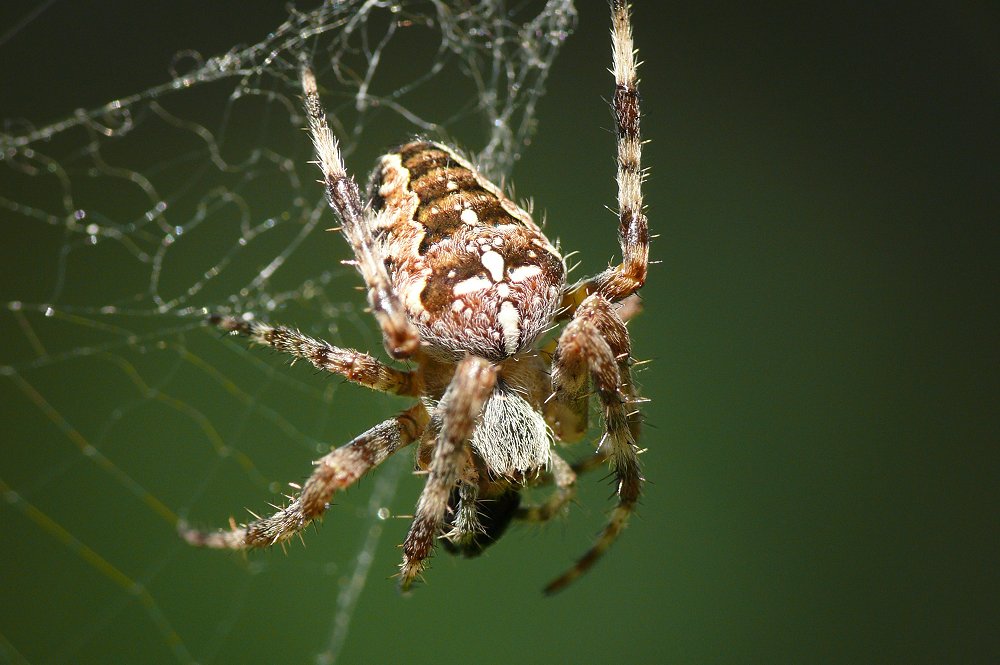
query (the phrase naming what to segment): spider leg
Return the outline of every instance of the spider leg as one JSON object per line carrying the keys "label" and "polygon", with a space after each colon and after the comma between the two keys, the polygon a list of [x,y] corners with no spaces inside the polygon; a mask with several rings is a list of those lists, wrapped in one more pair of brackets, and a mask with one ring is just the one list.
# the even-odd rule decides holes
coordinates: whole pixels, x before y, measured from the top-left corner
{"label": "spider leg", "polygon": [[561,513],[565,507],[575,496],[577,475],[572,467],[553,451],[551,457],[552,465],[551,476],[556,488],[548,500],[541,504],[520,507],[515,514],[515,519],[522,521],[539,523],[548,521]]}
{"label": "spider leg", "polygon": [[454,545],[457,550],[463,551],[470,547],[485,530],[480,518],[478,507],[480,494],[478,480],[474,479],[470,481],[461,481],[455,489],[456,497],[452,529],[442,536],[446,539],[446,547],[449,542]]}
{"label": "spider leg", "polygon": [[466,444],[471,437],[482,408],[496,381],[497,369],[486,360],[467,355],[457,366],[451,382],[440,403],[441,427],[428,471],[427,481],[418,501],[414,519],[403,545],[404,557],[401,565],[400,586],[402,591],[407,591],[417,576],[422,572],[444,519],[451,492],[460,478],[463,466],[467,459]]}
{"label": "spider leg", "polygon": [[248,337],[254,342],[308,361],[318,369],[341,375],[350,381],[378,391],[400,395],[415,396],[420,393],[421,386],[416,372],[404,371],[388,366],[369,355],[354,350],[336,347],[325,341],[309,337],[296,330],[283,326],[274,326],[258,321],[228,316],[212,315],[208,321],[223,331]]}
{"label": "spider leg", "polygon": [[609,455],[607,451],[602,448],[596,451],[587,457],[572,464],[571,468],[577,475],[581,475],[595,469],[603,466],[607,462]]}
{"label": "spider leg", "polygon": [[[546,403],[543,408],[546,420],[560,442],[571,443],[581,439],[588,429],[589,406],[590,394],[588,390],[586,371],[580,371],[574,376],[567,376],[564,371],[561,387]],[[637,294],[633,294],[612,304],[617,319],[624,323],[637,316],[642,312],[641,300]],[[627,332],[623,329],[616,332],[613,326],[608,331],[624,342],[623,351],[615,354],[620,357],[619,366],[622,381],[630,381],[631,373],[627,370],[631,361]],[[586,468],[579,469],[574,466],[574,470],[578,473],[600,465],[605,461],[606,455],[598,451],[593,457],[576,464],[587,464]],[[543,350],[543,354],[551,358],[555,353],[559,340],[552,340]],[[614,316],[604,315],[601,320],[616,320]]]}
{"label": "spider leg", "polygon": [[592,295],[583,302],[561,335],[553,360],[552,383],[557,396],[561,393],[579,394],[581,385],[585,387],[589,373],[603,408],[606,431],[596,455],[610,459],[617,486],[618,503],[594,545],[582,556],[572,568],[547,586],[545,591],[550,594],[561,590],[589,569],[611,545],[625,526],[641,492],[642,479],[635,442],[639,434],[640,416],[631,406],[636,402],[630,372],[630,344],[624,324],[609,301],[600,295]]}
{"label": "spider leg", "polygon": [[505,480],[489,480],[488,471],[485,479],[476,468],[470,456],[458,485],[452,490],[445,518],[445,526],[450,527],[441,537],[442,544],[447,551],[467,557],[477,557],[501,537],[517,514],[520,504],[521,494]]}
{"label": "spider leg", "polygon": [[615,303],[616,312],[623,322],[627,323],[641,313],[643,309],[642,300],[638,293],[633,294]]}
{"label": "spider leg", "polygon": [[178,525],[179,534],[189,543],[197,546],[222,549],[247,549],[265,547],[286,541],[303,529],[326,510],[334,492],[348,487],[395,452],[417,439],[430,420],[423,406],[419,404],[377,425],[345,445],[334,450],[316,462],[314,471],[299,493],[289,504],[272,515],[240,526],[231,518],[229,530],[205,531],[189,528],[184,522]]}
{"label": "spider leg", "polygon": [[613,0],[611,4],[612,14],[613,72],[615,79],[613,107],[617,131],[617,171],[619,223],[619,238],[623,255],[621,264],[609,268],[598,275],[571,286],[564,297],[565,316],[570,316],[589,294],[599,293],[614,302],[632,294],[642,286],[646,279],[649,241],[647,217],[643,213],[640,117],[636,53],[633,46],[630,7],[626,0]]}
{"label": "spider leg", "polygon": [[341,231],[355,255],[355,264],[366,285],[369,305],[382,330],[386,349],[395,359],[410,357],[419,350],[419,334],[407,317],[400,298],[393,288],[372,232],[371,212],[362,203],[356,181],[347,174],[337,142],[329,128],[318,94],[316,81],[312,71],[307,68],[301,73],[310,133],[327,190],[329,203],[341,221]]}

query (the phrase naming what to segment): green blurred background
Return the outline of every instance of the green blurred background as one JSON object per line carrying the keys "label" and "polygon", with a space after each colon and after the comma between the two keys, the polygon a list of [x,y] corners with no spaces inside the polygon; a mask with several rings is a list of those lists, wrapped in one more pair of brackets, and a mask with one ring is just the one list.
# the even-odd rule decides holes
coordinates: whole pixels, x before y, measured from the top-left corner
{"label": "green blurred background", "polygon": [[[596,569],[563,595],[543,599],[539,588],[586,548],[611,502],[599,473],[587,478],[570,517],[545,529],[517,528],[479,561],[436,557],[426,586],[402,599],[391,581],[407,521],[387,520],[340,662],[997,662],[996,306],[998,42],[998,10],[987,3],[637,3],[635,32],[641,59],[647,202],[655,240],[643,316],[631,325],[637,357],[654,360],[638,377],[649,399],[644,463],[649,483],[639,517]],[[372,521],[365,504],[373,480],[337,499],[334,516],[301,547],[242,558],[184,548],[166,522],[82,453],[14,380],[0,380],[5,423],[0,478],[46,517],[0,503],[5,544],[0,555],[0,658],[38,662],[172,662],[178,658],[155,623],[160,612],[200,662],[309,662],[329,639],[338,591]],[[50,120],[162,82],[171,56],[184,47],[212,54],[259,40],[286,15],[279,3],[80,3],[52,6],[0,41],[0,116]],[[597,271],[616,253],[611,123],[608,22],[604,2],[582,2],[579,28],[559,56],[538,110],[539,132],[512,175],[519,196],[531,196],[566,249],[578,250],[582,273]],[[232,462],[220,462],[191,418],[170,418],[146,404],[123,372],[86,357],[24,374],[72,427],[171,509],[207,525],[273,498]],[[239,444],[267,482],[300,479],[314,453],[302,440],[342,441],[390,414],[400,403],[325,379],[258,351],[267,365],[315,388],[315,401],[301,400],[273,381],[259,399],[310,433],[292,446],[171,361],[132,359],[207,416],[230,444]],[[58,230],[19,222],[3,211],[0,301],[44,302],[58,272]],[[336,341],[373,349],[379,343],[345,272],[330,299],[348,303]],[[150,595],[130,595],[42,524],[51,519],[131,579],[142,579]],[[194,328],[182,336],[199,357],[225,362],[230,377],[254,356]],[[16,317],[3,312],[4,365],[29,363],[33,351]],[[349,166],[363,175],[379,147],[406,138],[373,130],[372,141]],[[420,482],[405,476],[390,506],[396,515],[412,510]],[[36,316],[31,324],[47,346],[72,345],[70,323],[48,331]],[[128,277],[102,271],[75,288],[92,293]],[[26,4],[2,9],[0,34],[32,10]],[[333,236],[329,256],[345,257]]]}

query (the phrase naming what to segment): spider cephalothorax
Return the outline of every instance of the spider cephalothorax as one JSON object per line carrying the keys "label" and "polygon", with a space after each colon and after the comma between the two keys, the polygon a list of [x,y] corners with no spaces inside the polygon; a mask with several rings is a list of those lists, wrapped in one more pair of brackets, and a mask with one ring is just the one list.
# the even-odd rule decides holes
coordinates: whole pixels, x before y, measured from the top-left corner
{"label": "spider cephalothorax", "polygon": [[[247,317],[213,316],[210,321],[224,330],[246,336],[370,388],[418,399],[411,407],[323,457],[297,496],[275,514],[224,531],[206,532],[180,527],[185,539],[196,545],[241,549],[273,545],[294,536],[326,510],[334,492],[347,487],[402,447],[419,441],[416,459],[427,478],[405,543],[400,585],[405,590],[419,576],[439,537],[450,551],[473,557],[498,538],[512,520],[545,521],[562,512],[574,493],[577,473],[610,461],[619,500],[596,544],[568,571],[545,589],[556,592],[588,569],[617,537],[638,500],[642,484],[636,444],[640,421],[631,373],[631,345],[623,320],[638,310],[627,305],[645,280],[648,252],[647,222],[642,210],[638,93],[628,5],[617,0],[612,3],[615,91],[613,106],[617,123],[619,235],[624,259],[599,275],[567,286],[564,259],[528,214],[451,148],[428,141],[412,141],[382,156],[373,172],[365,206],[327,125],[311,70],[303,71],[306,111],[330,203],[337,213],[390,356],[414,362],[414,370],[398,369],[357,351],[338,348],[285,327],[268,325]],[[553,448],[553,443],[571,443],[585,435],[591,393],[600,401],[604,432],[594,454],[571,467]],[[555,484],[553,495],[541,505],[522,506],[519,491],[528,485]],[[556,341],[537,348],[542,333],[569,319]]]}

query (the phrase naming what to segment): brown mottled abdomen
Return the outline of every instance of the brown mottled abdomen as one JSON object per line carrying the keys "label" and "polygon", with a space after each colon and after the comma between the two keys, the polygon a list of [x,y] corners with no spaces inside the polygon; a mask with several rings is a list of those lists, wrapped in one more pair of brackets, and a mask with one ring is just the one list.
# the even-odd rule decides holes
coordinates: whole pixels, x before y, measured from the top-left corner
{"label": "brown mottled abdomen", "polygon": [[526,212],[503,194],[498,187],[481,176],[467,161],[443,145],[427,142],[412,142],[380,158],[368,190],[377,216],[375,229],[393,284],[403,296],[408,314],[431,349],[450,356],[468,352],[496,361],[513,355],[536,339],[558,307],[566,276],[563,259]]}

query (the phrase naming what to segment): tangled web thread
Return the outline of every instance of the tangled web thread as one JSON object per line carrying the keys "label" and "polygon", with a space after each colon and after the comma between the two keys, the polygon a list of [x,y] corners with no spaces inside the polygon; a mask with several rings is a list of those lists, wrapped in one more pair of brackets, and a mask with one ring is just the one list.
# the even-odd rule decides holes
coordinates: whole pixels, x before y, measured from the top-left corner
{"label": "tangled web thread", "polygon": [[[128,607],[139,607],[146,627],[179,662],[210,661],[237,630],[242,605],[236,600],[216,619],[211,638],[195,638],[182,613],[165,607],[174,559],[189,556],[174,539],[172,523],[208,504],[230,506],[235,496],[217,489],[229,472],[271,494],[282,490],[270,479],[283,476],[247,442],[273,434],[268,453],[302,462],[353,434],[336,421],[335,385],[304,372],[288,372],[266,356],[211,335],[202,324],[208,312],[240,312],[298,324],[335,342],[344,334],[367,334],[370,350],[379,345],[353,291],[353,272],[337,264],[347,251],[325,228],[334,225],[312,165],[300,106],[299,72],[306,62],[315,69],[333,130],[340,137],[346,160],[361,181],[380,150],[417,134],[456,142],[473,155],[493,180],[503,180],[533,136],[535,108],[551,64],[577,18],[571,0],[508,4],[499,0],[349,1],[302,11],[290,7],[288,17],[260,42],[208,58],[188,50],[177,53],[167,82],[48,124],[8,119],[0,129],[0,213],[15,252],[10,274],[40,276],[3,283],[5,350],[0,365],[7,400],[19,409],[24,433],[0,479],[7,519],[20,512],[20,524],[89,572],[115,584],[117,599],[77,623],[58,644],[36,644],[16,626],[0,628],[0,651],[43,660],[65,660],[99,647],[95,636],[114,633]],[[343,560],[329,630],[312,645],[328,663],[339,654],[382,527],[378,509],[390,502],[401,473],[398,464],[375,481],[370,499],[360,509],[364,525],[352,563]],[[153,523],[160,540],[152,549],[121,530],[122,547],[112,546],[97,525],[131,519]],[[157,464],[183,465],[189,482],[160,479]],[[85,516],[64,507],[84,492],[94,505]],[[268,569],[267,558],[244,564],[252,572]],[[287,413],[288,398],[310,418]]]}

